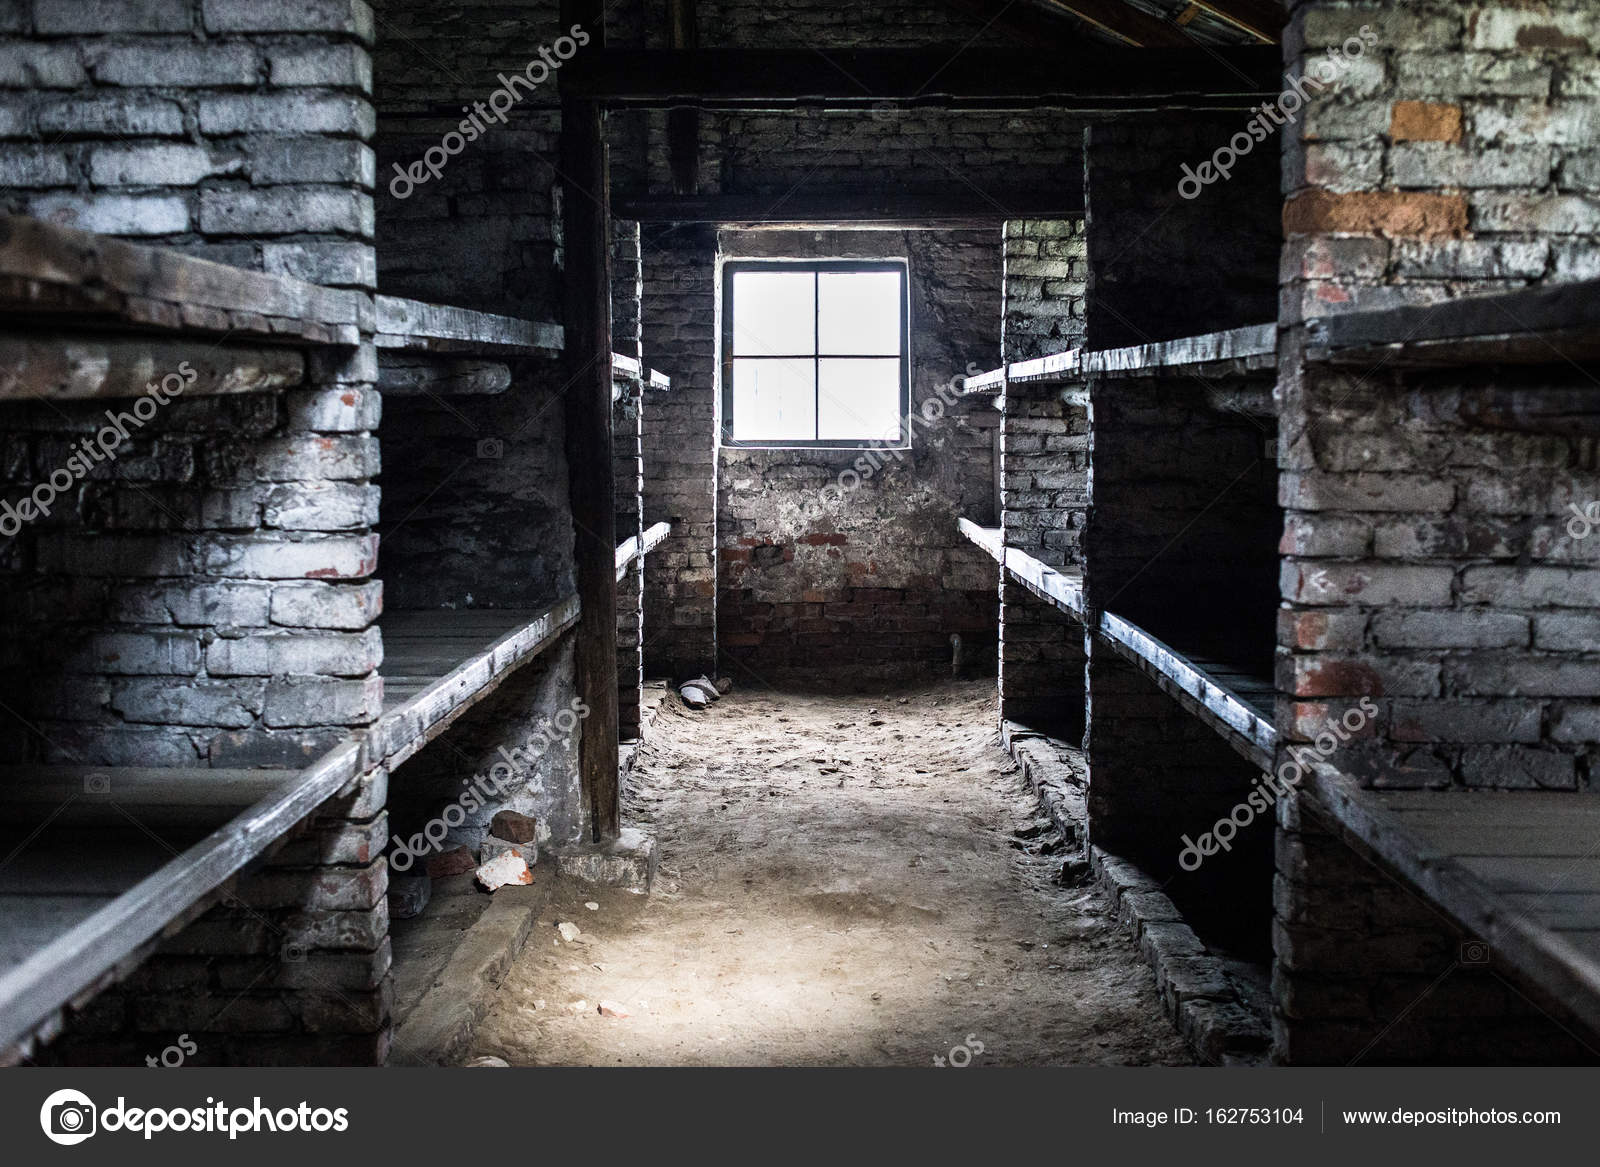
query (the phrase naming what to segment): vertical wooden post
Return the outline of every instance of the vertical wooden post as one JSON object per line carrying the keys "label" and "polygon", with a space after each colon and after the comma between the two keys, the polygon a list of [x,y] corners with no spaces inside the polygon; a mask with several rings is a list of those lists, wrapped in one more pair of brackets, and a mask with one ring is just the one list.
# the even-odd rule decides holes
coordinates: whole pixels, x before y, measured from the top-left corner
{"label": "vertical wooden post", "polygon": [[[700,118],[699,110],[691,107],[668,109],[666,126],[669,169],[674,193],[680,195],[698,194],[698,162]],[[698,47],[696,0],[669,0],[668,8],[669,28],[669,47],[675,49],[690,49]]]}
{"label": "vertical wooden post", "polygon": [[[574,526],[577,587],[582,609],[576,632],[577,690],[590,711],[580,730],[580,777],[595,842],[615,838],[619,829],[618,702],[616,650],[615,515],[612,415],[610,249],[611,223],[603,109],[597,102],[563,97],[561,148],[565,282],[566,451],[569,467],[569,493]],[[578,23],[590,35],[589,53],[604,51],[603,4],[598,0],[561,0],[562,31]]]}

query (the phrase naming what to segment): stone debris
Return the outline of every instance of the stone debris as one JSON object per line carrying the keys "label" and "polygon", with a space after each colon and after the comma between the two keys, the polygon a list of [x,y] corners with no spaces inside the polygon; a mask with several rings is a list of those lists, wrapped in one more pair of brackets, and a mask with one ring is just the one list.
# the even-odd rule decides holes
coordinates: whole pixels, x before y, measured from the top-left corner
{"label": "stone debris", "polygon": [[691,683],[686,683],[680,687],[679,694],[689,708],[697,710],[706,708],[711,702],[712,698],[700,687]]}
{"label": "stone debris", "polygon": [[466,1068],[509,1068],[509,1063],[499,1057],[486,1055],[472,1059],[464,1064]]}
{"label": "stone debris", "polygon": [[519,857],[530,867],[534,866],[539,858],[537,844],[532,842],[516,842],[490,834],[484,838],[479,847],[479,863],[486,864],[504,854],[513,854]]}
{"label": "stone debris", "polygon": [[527,885],[533,883],[533,876],[525,860],[514,852],[506,851],[477,868],[476,877],[478,883],[491,892],[505,885]]}
{"label": "stone debris", "polygon": [[568,1012],[578,1016],[588,1012],[589,1007],[586,999],[580,999],[571,1003],[566,1007]]}
{"label": "stone debris", "polygon": [[494,815],[489,824],[489,831],[492,836],[514,843],[533,843],[537,837],[537,821],[534,817],[510,810],[501,810]]}
{"label": "stone debris", "polygon": [[428,876],[432,878],[442,878],[467,873],[478,867],[478,861],[471,850],[464,845],[432,856],[427,860],[426,869]]}
{"label": "stone debris", "polygon": [[597,902],[589,901],[584,904],[585,908],[591,911],[598,911],[600,906]]}
{"label": "stone debris", "polygon": [[625,1007],[618,1003],[602,1000],[598,1006],[599,1015],[615,1018],[627,1018],[632,1015]]}
{"label": "stone debris", "polygon": [[562,939],[570,943],[576,942],[581,935],[581,930],[574,923],[563,921],[555,925]]}

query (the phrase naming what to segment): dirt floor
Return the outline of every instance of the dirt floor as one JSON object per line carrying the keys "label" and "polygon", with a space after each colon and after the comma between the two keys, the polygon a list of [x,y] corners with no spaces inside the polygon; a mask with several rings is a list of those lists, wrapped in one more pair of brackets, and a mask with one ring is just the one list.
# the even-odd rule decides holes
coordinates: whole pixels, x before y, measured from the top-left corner
{"label": "dirt floor", "polygon": [[[657,835],[662,855],[660,878],[649,897],[562,881],[476,1035],[470,1056],[495,1055],[515,1065],[887,1065],[1188,1064],[1191,1059],[1160,1008],[1151,975],[1094,892],[1060,883],[1063,849],[995,735],[992,679],[879,696],[823,697],[740,690],[698,714],[669,697],[638,755],[625,800],[625,821]],[[602,1016],[601,1001],[622,1005],[627,1017]],[[575,942],[560,939],[562,921],[582,929]]]}

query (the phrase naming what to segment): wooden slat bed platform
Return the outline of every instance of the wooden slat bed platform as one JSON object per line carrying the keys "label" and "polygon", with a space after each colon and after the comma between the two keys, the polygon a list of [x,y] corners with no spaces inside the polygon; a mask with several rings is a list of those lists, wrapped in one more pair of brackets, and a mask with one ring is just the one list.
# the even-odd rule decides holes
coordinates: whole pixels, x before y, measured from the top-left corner
{"label": "wooden slat bed platform", "polygon": [[421,353],[477,353],[489,355],[552,357],[560,354],[564,344],[563,327],[550,322],[526,320],[452,306],[434,304],[380,294],[375,297],[377,335],[374,341],[379,349]]}
{"label": "wooden slat bed platform", "polygon": [[1460,790],[1391,792],[1368,790],[1326,765],[1318,764],[1301,787],[1347,831],[1466,930],[1487,944],[1494,959],[1512,968],[1563,1007],[1591,1036],[1600,1037],[1600,797],[1583,793],[1544,791],[1481,792]]}
{"label": "wooden slat bed platform", "polygon": [[125,328],[197,335],[225,335],[241,341],[273,341],[306,345],[355,345],[362,329],[372,326],[372,311],[365,296],[350,291],[326,288],[287,277],[246,270],[189,256],[173,249],[141,245],[25,217],[0,215],[0,312],[75,328]]}
{"label": "wooden slat bed platform", "polygon": [[[362,742],[351,739],[301,771],[0,767],[6,862],[0,865],[0,933],[6,937],[0,968],[0,1056],[53,1027],[60,1010],[70,1002],[83,1002],[134,969],[161,935],[189,921],[215,901],[236,874],[365,770]],[[87,830],[78,815],[86,811],[97,826]]]}
{"label": "wooden slat bed platform", "polygon": [[1271,676],[1257,676],[1235,665],[1209,658],[1187,656],[1118,615],[1104,611],[1095,632],[1195,716],[1229,742],[1239,754],[1264,771],[1272,767],[1277,738],[1274,726],[1276,687]]}
{"label": "wooden slat bed platform", "polygon": [[383,714],[369,734],[371,756],[392,767],[404,762],[495,689],[509,673],[556,642],[578,620],[579,602],[574,595],[543,611],[477,609],[462,611],[439,610],[386,613],[380,620],[385,645]]}
{"label": "wooden slat bed platform", "polygon": [[[0,767],[0,1056],[41,1034],[47,1037],[62,1007],[83,1002],[136,967],[156,940],[209,907],[237,873],[361,773],[404,762],[495,689],[511,672],[559,640],[577,621],[580,605],[574,595],[545,610],[392,611],[383,615],[385,700],[378,722],[303,770],[187,769],[40,766]],[[618,570],[665,539],[671,525],[660,522],[617,548]]]}

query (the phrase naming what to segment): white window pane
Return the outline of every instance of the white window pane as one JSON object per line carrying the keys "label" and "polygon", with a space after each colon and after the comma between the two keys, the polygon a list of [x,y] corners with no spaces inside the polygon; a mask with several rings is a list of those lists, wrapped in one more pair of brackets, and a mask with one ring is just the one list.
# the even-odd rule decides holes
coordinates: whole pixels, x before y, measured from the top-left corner
{"label": "white window pane", "polygon": [[818,313],[819,350],[822,354],[897,355],[901,352],[902,323],[901,275],[894,271],[879,272],[823,273],[819,276]]}
{"label": "white window pane", "polygon": [[810,440],[814,437],[815,415],[814,363],[809,359],[736,359],[733,363],[733,438],[738,441],[763,441]]}
{"label": "white window pane", "polygon": [[900,436],[900,361],[896,359],[822,359],[819,363],[818,406],[818,437],[825,439],[897,442]]}
{"label": "white window pane", "polygon": [[813,272],[736,271],[732,278],[733,300],[733,354],[738,355],[800,355],[814,352],[815,329],[814,278]]}

